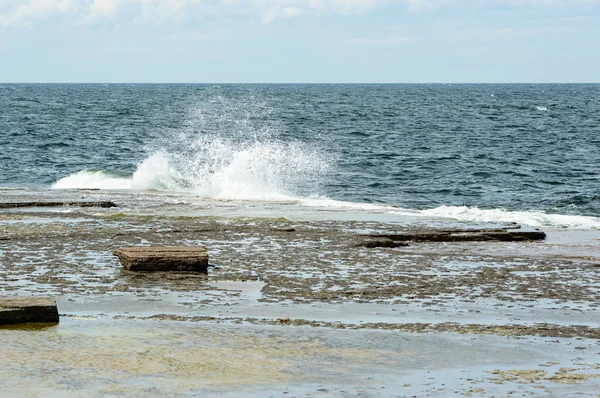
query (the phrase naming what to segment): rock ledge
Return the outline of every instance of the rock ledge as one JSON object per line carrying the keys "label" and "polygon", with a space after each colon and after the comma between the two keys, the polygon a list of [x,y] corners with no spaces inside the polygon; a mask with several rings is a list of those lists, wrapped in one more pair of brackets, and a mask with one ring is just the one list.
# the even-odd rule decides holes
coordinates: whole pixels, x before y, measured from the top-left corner
{"label": "rock ledge", "polygon": [[49,297],[12,297],[10,298],[0,298],[0,325],[25,323],[36,322],[59,322],[59,315],[55,300]]}
{"label": "rock ledge", "polygon": [[117,256],[125,268],[132,271],[177,271],[198,272],[207,273],[208,267],[208,254],[206,248],[202,247],[128,247],[115,250],[113,254]]}

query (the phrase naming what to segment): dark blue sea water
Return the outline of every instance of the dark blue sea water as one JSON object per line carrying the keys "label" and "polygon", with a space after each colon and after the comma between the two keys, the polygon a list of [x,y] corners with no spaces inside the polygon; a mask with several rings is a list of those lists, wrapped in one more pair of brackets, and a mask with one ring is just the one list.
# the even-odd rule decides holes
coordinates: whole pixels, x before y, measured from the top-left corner
{"label": "dark blue sea water", "polygon": [[511,85],[499,84],[467,85],[200,85],[4,84],[0,86],[0,186],[22,186],[42,188],[90,188],[191,193],[204,198],[269,201],[316,197],[349,202],[387,204],[416,210],[465,207],[481,209],[496,209],[600,217],[600,85],[586,84]]}

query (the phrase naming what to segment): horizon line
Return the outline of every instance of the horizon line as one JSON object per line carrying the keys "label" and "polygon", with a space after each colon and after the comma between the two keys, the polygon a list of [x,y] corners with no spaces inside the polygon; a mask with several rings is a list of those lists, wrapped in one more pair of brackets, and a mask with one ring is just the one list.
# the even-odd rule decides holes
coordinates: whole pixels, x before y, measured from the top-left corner
{"label": "horizon line", "polygon": [[41,81],[21,82],[14,81],[12,82],[0,82],[0,85],[5,84],[83,84],[120,85],[124,84],[139,85],[150,84],[197,85],[434,85],[467,85],[465,84],[474,85],[504,84],[525,85],[548,84],[600,84],[600,81],[596,82],[501,82],[162,82],[158,81],[154,82],[91,82],[70,82],[66,81],[46,82]]}

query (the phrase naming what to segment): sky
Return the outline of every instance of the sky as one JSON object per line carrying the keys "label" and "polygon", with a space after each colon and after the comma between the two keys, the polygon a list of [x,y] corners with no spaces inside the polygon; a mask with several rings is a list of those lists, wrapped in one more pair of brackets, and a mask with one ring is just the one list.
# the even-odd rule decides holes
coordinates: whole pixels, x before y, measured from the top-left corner
{"label": "sky", "polygon": [[0,0],[0,82],[9,82],[194,83],[511,83],[600,82],[600,0]]}

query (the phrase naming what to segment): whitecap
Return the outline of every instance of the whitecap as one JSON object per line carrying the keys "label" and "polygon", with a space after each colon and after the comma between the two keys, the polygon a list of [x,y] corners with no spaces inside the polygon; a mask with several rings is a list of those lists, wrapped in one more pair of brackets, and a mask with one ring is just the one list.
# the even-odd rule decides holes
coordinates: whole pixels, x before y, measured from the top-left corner
{"label": "whitecap", "polygon": [[379,213],[388,212],[397,208],[396,206],[379,204],[366,203],[352,202],[336,200],[323,196],[319,196],[317,197],[313,197],[301,199],[299,203],[304,206],[311,207],[316,207],[330,209],[341,209],[365,211]]}
{"label": "whitecap", "polygon": [[114,190],[131,189],[132,184],[132,180],[128,178],[123,178],[112,175],[105,171],[100,171],[84,170],[79,172],[62,178],[52,184],[51,188],[56,189],[99,189]]}
{"label": "whitecap", "polygon": [[552,227],[582,229],[600,229],[600,218],[589,216],[550,214],[539,211],[510,211],[503,209],[481,209],[476,207],[458,206],[441,206],[433,209],[422,210],[415,212],[408,210],[404,210],[395,211],[396,214],[401,214],[420,215],[430,217],[452,218],[460,221],[479,222],[512,222],[537,227]]}
{"label": "whitecap", "polygon": [[86,188],[172,192],[193,194],[200,197],[227,200],[286,201],[297,201],[317,187],[319,182],[332,166],[331,157],[308,145],[296,142],[285,142],[269,139],[254,139],[243,141],[217,136],[202,135],[197,137],[187,136],[174,146],[167,145],[156,151],[139,163],[134,173],[128,178],[116,176],[104,171],[96,171],[84,170],[60,179],[51,186],[55,189],[79,189]]}

